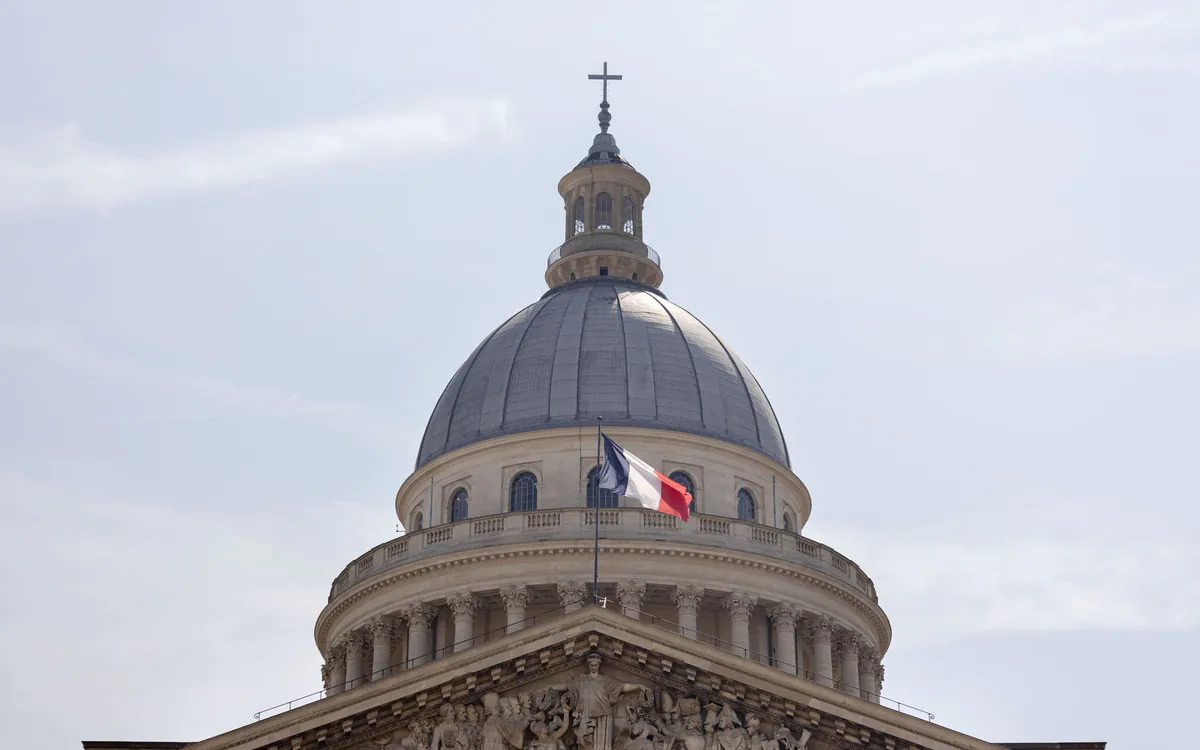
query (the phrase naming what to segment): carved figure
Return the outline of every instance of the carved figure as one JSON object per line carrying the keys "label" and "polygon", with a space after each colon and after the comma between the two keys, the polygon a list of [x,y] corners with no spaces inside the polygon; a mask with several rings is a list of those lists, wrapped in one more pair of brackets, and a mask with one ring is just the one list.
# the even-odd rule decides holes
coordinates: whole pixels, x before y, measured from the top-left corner
{"label": "carved figure", "polygon": [[570,727],[570,708],[566,705],[561,705],[559,714],[555,716],[549,726],[542,720],[536,720],[530,725],[530,729],[535,736],[534,740],[530,742],[528,750],[566,750],[562,738]]}
{"label": "carved figure", "polygon": [[402,750],[429,750],[430,729],[428,723],[423,720],[417,720],[409,727],[409,735],[401,740],[399,745]]}
{"label": "carved figure", "polygon": [[439,723],[435,726],[430,739],[429,750],[464,750],[463,737],[458,724],[455,721],[455,707],[448,703],[443,703],[439,709]]}
{"label": "carved figure", "polygon": [[754,715],[747,715],[746,721],[747,733],[748,734],[747,743],[749,750],[763,750],[764,745],[767,741],[765,737],[760,731],[760,719]]}
{"label": "carved figure", "polygon": [[500,696],[494,692],[484,694],[483,704],[485,717],[482,727],[482,735],[481,750],[505,750],[509,748],[523,749],[525,731],[528,721],[523,719],[506,718],[502,713]]}
{"label": "carved figure", "polygon": [[585,750],[612,750],[614,734],[613,729],[615,703],[626,693],[640,691],[646,703],[652,702],[652,693],[648,686],[621,682],[600,674],[599,670],[602,659],[599,654],[593,653],[587,657],[588,672],[571,679],[568,683],[550,686],[553,689],[570,692],[574,706],[574,724],[577,738]]}
{"label": "carved figure", "polygon": [[727,703],[722,706],[717,722],[716,738],[719,750],[749,750],[749,736],[746,730],[741,727],[741,722],[731,705]]}

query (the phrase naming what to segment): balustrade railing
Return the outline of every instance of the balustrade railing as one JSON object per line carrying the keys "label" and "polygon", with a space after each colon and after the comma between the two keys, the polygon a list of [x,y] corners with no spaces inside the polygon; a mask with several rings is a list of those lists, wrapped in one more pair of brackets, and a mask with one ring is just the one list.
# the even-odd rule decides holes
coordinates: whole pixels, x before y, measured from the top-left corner
{"label": "balustrade railing", "polygon": [[696,514],[686,523],[671,515],[635,508],[553,508],[542,510],[491,515],[433,527],[396,538],[378,546],[350,563],[332,584],[329,601],[351,589],[359,582],[390,568],[429,556],[478,546],[556,540],[591,539],[594,535],[598,517],[601,539],[646,540],[664,539],[664,534],[681,541],[691,535],[696,544],[740,549],[779,558],[815,569],[858,588],[872,601],[878,601],[872,581],[857,565],[831,548],[788,531],[726,517]]}

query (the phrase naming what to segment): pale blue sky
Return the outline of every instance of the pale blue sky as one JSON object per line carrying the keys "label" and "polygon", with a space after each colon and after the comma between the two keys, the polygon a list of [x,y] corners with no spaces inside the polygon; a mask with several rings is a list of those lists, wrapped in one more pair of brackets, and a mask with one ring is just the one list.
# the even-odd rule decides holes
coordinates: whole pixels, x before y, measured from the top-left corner
{"label": "pale blue sky", "polygon": [[612,85],[613,131],[625,155],[652,181],[644,234],[663,256],[666,294],[704,320],[739,352],[770,395],[815,506],[806,534],[841,549],[873,575],[895,630],[884,693],[935,713],[940,723],[990,740],[1110,740],[1116,749],[1180,740],[1200,667],[1200,560],[1194,470],[1200,415],[1200,270],[1196,199],[1200,191],[1200,6],[1160,2],[618,3],[8,2],[0,6],[0,568],[7,583],[0,623],[0,716],[14,748],[62,748],[85,739],[196,740],[250,721],[253,712],[320,687],[311,627],[341,566],[395,531],[392,497],[411,467],[428,412],[454,370],[493,326],[543,293],[544,257],[561,241],[562,207],[554,187],[591,143],[599,91],[584,78],[605,60],[627,79]]}

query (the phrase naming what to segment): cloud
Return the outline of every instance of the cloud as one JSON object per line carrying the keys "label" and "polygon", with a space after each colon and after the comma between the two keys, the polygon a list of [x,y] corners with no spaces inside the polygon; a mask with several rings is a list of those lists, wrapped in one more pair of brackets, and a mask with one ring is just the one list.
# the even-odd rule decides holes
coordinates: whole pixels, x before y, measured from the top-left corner
{"label": "cloud", "polygon": [[833,529],[837,548],[871,550],[861,563],[875,581],[884,608],[904,633],[905,643],[984,632],[1108,630],[1165,631],[1200,628],[1200,550],[1165,520],[1100,513],[1095,505],[1042,505],[1014,513],[876,532],[853,529]]}
{"label": "cloud", "polygon": [[1200,308],[1190,291],[1196,284],[1183,279],[1170,280],[1130,269],[1116,263],[1105,263],[1075,280],[1070,288],[1046,294],[1023,302],[1009,313],[997,327],[982,340],[982,348],[988,355],[1015,360],[1071,361],[1135,357],[1166,357],[1200,352]]}
{"label": "cloud", "polygon": [[1161,39],[1194,28],[1197,19],[1192,17],[1155,15],[1140,18],[1120,20],[1092,26],[1075,26],[1008,39],[996,43],[966,46],[940,51],[864,75],[857,84],[863,88],[912,84],[927,79],[957,75],[986,70],[1015,69],[1036,66],[1079,66],[1116,71],[1146,71],[1200,73],[1200,56],[1176,56],[1140,46],[1139,42]]}
{"label": "cloud", "polygon": [[456,148],[490,134],[503,134],[506,129],[508,104],[502,100],[469,99],[417,110],[378,114],[279,130],[243,135],[157,153],[128,153],[88,140],[76,125],[0,144],[0,213],[21,213],[53,208],[105,209],[167,197],[274,179],[369,160],[394,159],[423,152]]}
{"label": "cloud", "polygon": [[306,397],[302,395],[242,384],[205,374],[162,369],[98,351],[72,341],[56,332],[39,328],[0,323],[0,349],[37,355],[61,365],[95,376],[156,388],[184,395],[215,408],[214,416],[231,416],[255,419],[277,419],[323,423],[356,434],[363,434],[392,442],[402,433],[400,427],[355,406]]}

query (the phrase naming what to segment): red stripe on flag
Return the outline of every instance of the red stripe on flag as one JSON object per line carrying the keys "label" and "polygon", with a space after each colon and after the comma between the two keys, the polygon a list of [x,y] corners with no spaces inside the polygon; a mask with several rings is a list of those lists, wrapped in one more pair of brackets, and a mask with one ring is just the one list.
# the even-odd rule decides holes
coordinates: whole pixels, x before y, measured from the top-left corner
{"label": "red stripe on flag", "polygon": [[685,522],[689,520],[689,507],[692,497],[681,484],[675,482],[655,470],[655,475],[661,482],[661,497],[658,510],[678,517]]}

